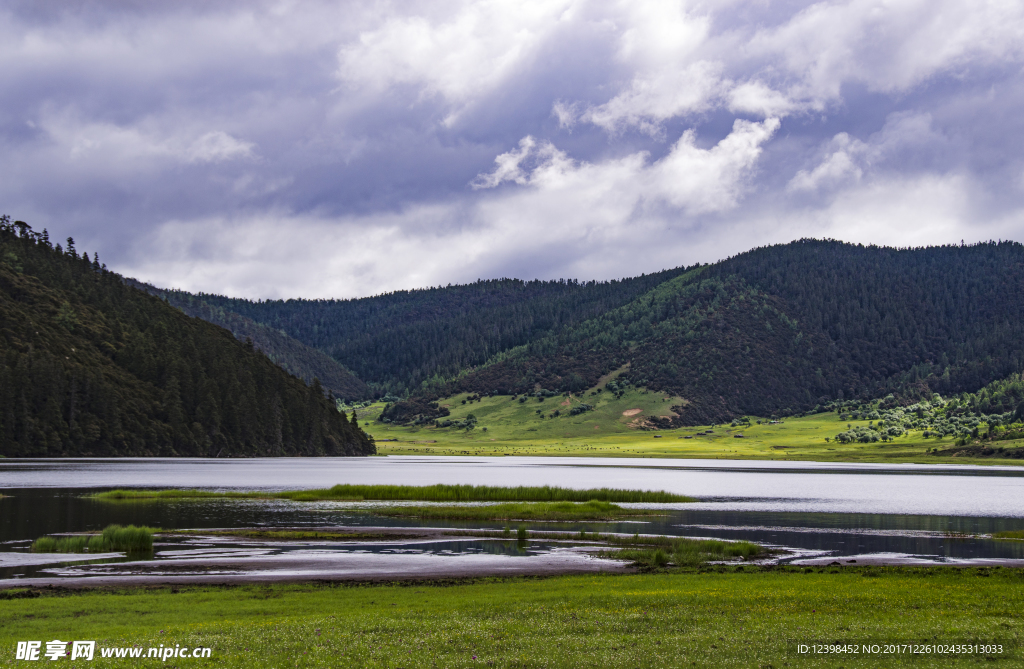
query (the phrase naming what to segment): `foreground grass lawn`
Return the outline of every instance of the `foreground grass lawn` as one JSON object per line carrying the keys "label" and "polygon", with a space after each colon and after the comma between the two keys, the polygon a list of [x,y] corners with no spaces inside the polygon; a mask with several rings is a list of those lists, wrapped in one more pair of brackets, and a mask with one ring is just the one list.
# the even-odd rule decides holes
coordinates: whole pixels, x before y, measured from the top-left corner
{"label": "foreground grass lawn", "polygon": [[[456,584],[366,585],[270,585],[45,594],[35,598],[13,598],[9,590],[0,601],[1,666],[29,666],[13,658],[18,640],[98,640],[98,646],[211,646],[212,659],[130,660],[96,659],[81,666],[113,666],[362,667],[784,667],[967,666],[1022,666],[1020,643],[1024,634],[1024,571],[1005,569],[834,569],[750,570],[741,571],[706,569],[700,572],[505,580]],[[956,642],[995,640],[1004,643],[1004,654],[955,658],[947,656],[862,656],[812,657],[796,654],[795,641]]]}

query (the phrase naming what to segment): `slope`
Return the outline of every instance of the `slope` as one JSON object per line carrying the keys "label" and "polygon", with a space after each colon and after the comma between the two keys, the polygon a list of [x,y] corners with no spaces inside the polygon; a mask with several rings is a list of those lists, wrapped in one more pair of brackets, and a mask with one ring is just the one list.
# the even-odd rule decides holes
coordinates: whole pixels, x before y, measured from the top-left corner
{"label": "slope", "polygon": [[496,354],[583,322],[623,305],[684,271],[680,268],[623,280],[605,282],[496,280],[478,281],[471,284],[403,291],[354,300],[290,300],[252,301],[205,294],[196,296],[213,307],[236,313],[284,332],[307,345],[327,353],[380,392],[400,393],[442,386],[446,380],[471,367],[482,364]]}
{"label": "slope", "polygon": [[160,298],[189,315],[209,322],[229,330],[241,341],[250,340],[256,349],[261,351],[282,368],[309,383],[318,378],[323,387],[342,400],[360,400],[372,397],[374,393],[369,387],[338,362],[321,351],[306,345],[282,332],[220,307],[212,306],[200,298],[185,291],[162,289],[129,279],[130,284]]}
{"label": "slope", "polygon": [[793,414],[836,399],[876,397],[890,392],[916,397],[975,390],[1024,367],[1024,246],[1010,242],[911,249],[866,247],[833,241],[805,240],[759,249],[677,276],[620,308],[499,355],[447,387],[445,392],[518,393],[540,388],[575,392],[593,386],[602,374],[628,364],[628,381],[686,399],[678,408],[680,424],[711,424],[742,415]]}
{"label": "slope", "polygon": [[189,316],[131,286],[84,253],[79,257],[70,238],[66,249],[51,246],[46,232],[34,233],[27,224],[0,219],[0,456],[17,457],[160,455],[175,456],[354,455],[374,453],[373,441],[339,412],[317,383],[310,387],[277,367],[264,355],[237,341],[228,331]]}

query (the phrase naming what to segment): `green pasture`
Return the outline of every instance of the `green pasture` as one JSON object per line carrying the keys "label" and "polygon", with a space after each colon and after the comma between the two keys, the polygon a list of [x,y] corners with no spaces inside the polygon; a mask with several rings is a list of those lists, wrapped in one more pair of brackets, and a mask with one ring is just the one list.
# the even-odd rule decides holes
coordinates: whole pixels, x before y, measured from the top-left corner
{"label": "green pasture", "polygon": [[[95,659],[81,666],[268,667],[552,667],[884,667],[1020,666],[1024,602],[1024,574],[1016,569],[797,568],[768,570],[713,566],[685,571],[464,582],[342,585],[324,583],[251,585],[239,587],[167,587],[111,591],[9,590],[0,592],[0,666],[24,666],[14,655],[18,640],[95,640],[99,649],[113,647],[205,646],[213,649],[210,659],[130,660]],[[1003,651],[965,655],[800,655],[796,643],[825,643],[975,643],[988,641],[1002,644]]]}
{"label": "green pasture", "polygon": [[[406,427],[381,423],[376,420],[385,405],[378,403],[359,410],[360,425],[376,438],[378,455],[516,455],[705,458],[817,461],[1004,464],[1024,465],[1024,461],[994,457],[963,458],[929,454],[930,450],[954,447],[954,438],[925,437],[917,430],[889,442],[839,444],[832,438],[851,427],[869,424],[869,420],[840,420],[835,412],[783,419],[772,425],[769,418],[750,416],[750,426],[703,426],[665,430],[642,429],[646,418],[672,415],[671,407],[679,404],[681,399],[654,392],[630,388],[619,398],[609,392],[590,391],[573,397],[554,396],[539,402],[533,397],[522,403],[510,396],[487,397],[462,403],[469,395],[461,394],[439,401],[452,412],[448,419],[462,422],[470,412],[478,419],[475,429],[438,428],[431,425]],[[569,410],[582,402],[596,408],[576,416],[568,416]],[[1001,442],[1007,449],[1024,445],[1024,440]],[[551,417],[556,409],[562,415]]]}

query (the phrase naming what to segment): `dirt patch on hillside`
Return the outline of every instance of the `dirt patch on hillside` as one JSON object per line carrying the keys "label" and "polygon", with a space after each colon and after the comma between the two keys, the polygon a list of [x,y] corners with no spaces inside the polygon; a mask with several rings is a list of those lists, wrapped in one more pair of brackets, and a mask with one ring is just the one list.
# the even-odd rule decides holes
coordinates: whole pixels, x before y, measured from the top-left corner
{"label": "dirt patch on hillside", "polygon": [[643,409],[637,408],[633,408],[635,409],[630,409],[623,411],[622,415],[627,416],[633,416],[643,412]]}

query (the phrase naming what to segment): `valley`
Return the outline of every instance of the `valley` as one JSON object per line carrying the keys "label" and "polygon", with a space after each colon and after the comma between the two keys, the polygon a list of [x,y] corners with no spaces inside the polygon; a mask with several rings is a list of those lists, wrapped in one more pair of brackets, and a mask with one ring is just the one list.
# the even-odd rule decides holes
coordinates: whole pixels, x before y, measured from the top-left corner
{"label": "valley", "polygon": [[[463,423],[470,414],[476,418],[476,426],[470,430],[422,425],[403,426],[378,422],[385,405],[379,402],[357,409],[361,427],[375,438],[378,455],[577,456],[683,458],[719,458],[745,460],[785,460],[789,461],[990,464],[1020,465],[1021,460],[995,454],[987,456],[956,455],[940,452],[956,448],[955,437],[925,437],[921,428],[885,443],[836,442],[835,436],[852,428],[867,428],[873,420],[849,418],[841,421],[839,412],[830,412],[778,419],[750,417],[750,424],[690,426],[665,429],[642,429],[647,419],[673,416],[671,407],[681,400],[651,391],[631,389],[619,395],[592,390],[576,397],[532,398],[524,403],[505,395],[466,400],[475,396],[464,393],[439,400],[438,404],[452,412],[445,420]],[[1024,438],[999,442],[1007,450],[1024,447]],[[588,402],[594,409],[569,417],[570,409]],[[561,411],[558,417],[550,417],[553,411]]]}

